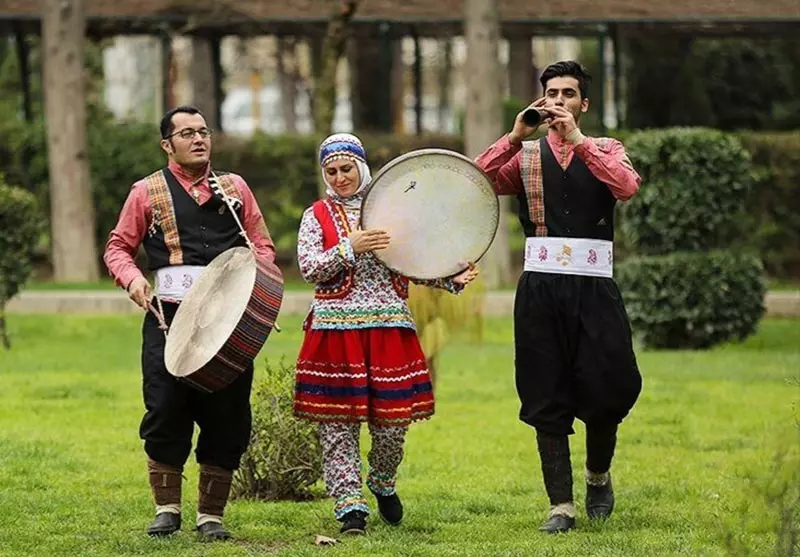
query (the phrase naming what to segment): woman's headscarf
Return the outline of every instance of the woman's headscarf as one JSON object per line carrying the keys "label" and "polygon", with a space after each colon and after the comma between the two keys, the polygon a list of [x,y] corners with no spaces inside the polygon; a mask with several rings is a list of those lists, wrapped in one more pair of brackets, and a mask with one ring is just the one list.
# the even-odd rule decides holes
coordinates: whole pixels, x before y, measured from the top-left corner
{"label": "woman's headscarf", "polygon": [[[370,169],[366,161],[366,153],[360,140],[354,135],[346,133],[332,134],[321,143],[319,151],[319,159],[322,175],[325,182],[327,195],[349,207],[361,206],[361,195],[372,179]],[[354,194],[346,198],[339,196],[328,182],[324,168],[329,162],[341,159],[348,159],[355,163],[360,177],[359,186]]]}

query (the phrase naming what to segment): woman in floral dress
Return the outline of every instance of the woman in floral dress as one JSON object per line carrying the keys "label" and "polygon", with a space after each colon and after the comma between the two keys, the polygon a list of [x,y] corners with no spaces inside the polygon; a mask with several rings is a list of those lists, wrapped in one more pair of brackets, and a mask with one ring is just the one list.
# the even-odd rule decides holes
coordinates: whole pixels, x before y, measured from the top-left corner
{"label": "woman in floral dress", "polygon": [[[431,417],[434,412],[434,398],[430,376],[407,302],[409,280],[385,267],[372,252],[389,246],[390,236],[385,230],[359,230],[362,195],[372,179],[361,140],[350,134],[333,134],[320,145],[319,160],[328,193],[304,212],[298,237],[298,260],[303,279],[316,284],[314,300],[304,325],[305,337],[297,362],[294,413],[299,417],[320,423],[324,477],[329,494],[335,499],[334,515],[342,524],[341,533],[364,534],[369,508],[362,487],[359,441],[361,422],[368,422],[372,443],[368,458],[367,488],[376,496],[379,513],[384,522],[395,525],[401,522],[404,510],[395,489],[396,473],[402,459],[405,436],[410,423]],[[477,269],[470,264],[468,269],[454,278],[418,282],[457,293],[478,274]]]}

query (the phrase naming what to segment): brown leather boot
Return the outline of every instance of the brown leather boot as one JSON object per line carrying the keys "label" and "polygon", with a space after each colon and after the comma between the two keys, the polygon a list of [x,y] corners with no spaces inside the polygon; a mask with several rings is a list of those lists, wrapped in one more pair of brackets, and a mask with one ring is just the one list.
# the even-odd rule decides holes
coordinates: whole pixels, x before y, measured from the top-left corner
{"label": "brown leather boot", "polygon": [[[168,505],[181,505],[182,467],[170,466],[148,458],[148,469],[149,481],[155,504],[159,506]],[[181,523],[181,515],[173,513],[163,512],[157,514],[152,524],[148,527],[147,532],[149,536],[165,536],[173,533],[180,529]]]}
{"label": "brown leather boot", "polygon": [[[198,487],[198,513],[222,517],[228,499],[232,481],[233,471],[212,465],[200,464],[200,477]],[[224,529],[220,523],[208,522],[198,527],[198,532],[206,538],[217,540],[230,539],[230,534]]]}

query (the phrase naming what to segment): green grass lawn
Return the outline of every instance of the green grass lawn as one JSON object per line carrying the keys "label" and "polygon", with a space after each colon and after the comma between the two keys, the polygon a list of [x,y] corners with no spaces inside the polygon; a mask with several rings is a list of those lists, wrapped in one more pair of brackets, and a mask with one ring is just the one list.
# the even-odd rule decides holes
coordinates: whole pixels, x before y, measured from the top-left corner
{"label": "green grass lawn", "polygon": [[[104,279],[94,282],[57,282],[45,280],[34,280],[25,284],[23,291],[99,291],[116,290],[120,288],[110,279]],[[305,282],[299,277],[289,276],[285,278],[285,289],[290,291],[303,290],[312,290],[312,286]]]}
{"label": "green grass lawn", "polygon": [[[510,319],[488,320],[484,344],[457,340],[445,350],[439,368],[436,417],[411,429],[398,485],[407,510],[404,525],[392,529],[371,516],[369,535],[324,548],[313,545],[314,534],[337,535],[328,498],[306,503],[234,501],[225,518],[237,541],[219,544],[199,544],[190,532],[195,513],[197,468],[190,460],[184,486],[184,531],[168,540],[150,540],[143,531],[153,516],[138,428],[142,410],[139,370],[140,320],[137,316],[101,317],[11,315],[9,321],[13,349],[0,354],[0,540],[0,555],[30,556],[141,555],[199,556],[262,555],[468,555],[617,556],[798,555],[774,552],[781,508],[800,486],[800,440],[798,429],[800,395],[800,320],[767,320],[749,341],[704,352],[638,352],[645,385],[639,403],[622,427],[614,468],[617,508],[609,522],[594,525],[579,515],[578,531],[550,538],[536,531],[548,510],[532,430],[517,420]],[[295,358],[301,339],[300,318],[282,318],[283,333],[273,334],[259,359]],[[576,499],[582,509],[583,428],[578,422],[572,443]],[[782,525],[800,518],[797,509]]]}

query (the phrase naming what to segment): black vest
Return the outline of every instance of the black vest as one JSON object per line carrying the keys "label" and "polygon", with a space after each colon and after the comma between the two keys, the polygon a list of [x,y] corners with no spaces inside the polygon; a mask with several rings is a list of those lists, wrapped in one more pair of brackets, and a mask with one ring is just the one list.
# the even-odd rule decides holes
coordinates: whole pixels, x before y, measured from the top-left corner
{"label": "black vest", "polygon": [[[542,176],[544,195],[545,219],[548,237],[559,237],[588,238],[613,241],[614,231],[614,209],[616,201],[607,185],[596,178],[578,156],[574,155],[566,170],[561,168],[545,137],[539,139],[542,167]],[[535,236],[535,228],[530,216],[527,197],[524,193],[518,196],[519,204],[519,217],[526,237]]]}
{"label": "black vest", "polygon": [[[216,256],[233,247],[247,246],[228,207],[216,193],[203,205],[199,205],[180,184],[168,168],[163,170],[172,200],[181,249],[183,254],[182,265],[208,265]],[[153,226],[144,239],[143,245],[148,258],[148,266],[151,271],[170,265],[170,255],[164,239],[163,230],[158,226]],[[236,212],[243,225],[241,206]]]}

